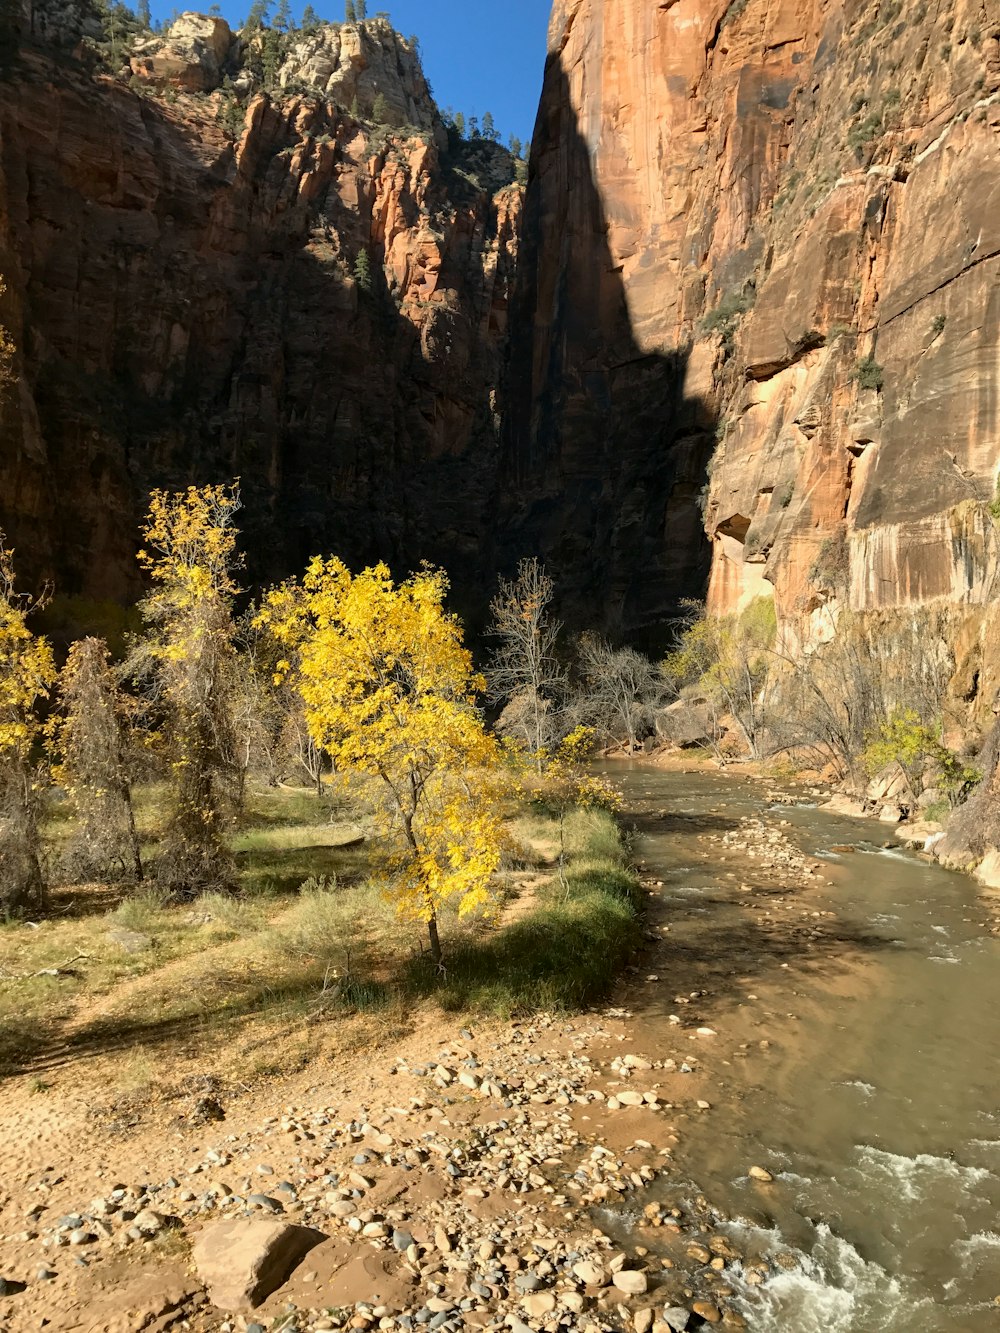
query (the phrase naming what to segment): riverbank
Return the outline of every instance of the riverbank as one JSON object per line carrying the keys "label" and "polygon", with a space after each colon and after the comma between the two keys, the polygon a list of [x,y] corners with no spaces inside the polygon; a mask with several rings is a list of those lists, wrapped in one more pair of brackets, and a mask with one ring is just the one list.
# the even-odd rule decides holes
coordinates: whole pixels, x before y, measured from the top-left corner
{"label": "riverbank", "polygon": [[[635,813],[640,836],[682,833],[705,862],[732,864],[730,891],[715,905],[721,930],[713,945],[692,951],[662,879],[643,873],[648,950],[608,1007],[576,1017],[484,1022],[420,1010],[411,1034],[386,1043],[382,1055],[348,1055],[230,1099],[222,1091],[193,1100],[190,1113],[112,1125],[64,1087],[54,1117],[51,1097],[8,1084],[0,1099],[4,1124],[18,1128],[5,1146],[26,1168],[5,1186],[3,1275],[28,1286],[4,1300],[4,1329],[34,1328],[45,1317],[53,1329],[241,1329],[256,1324],[307,1333],[332,1328],[555,1328],[665,1330],[719,1323],[742,1327],[732,1276],[763,1283],[780,1268],[776,1259],[744,1255],[724,1234],[707,1203],[665,1204],[688,1127],[726,1117],[726,1072],[734,1063],[765,1056],[771,1040],[757,1033],[763,972],[780,974],[784,961],[838,952],[834,915],[809,908],[809,889],[825,880],[824,864],[795,850],[780,817],[708,819],[694,824],[667,805]],[[278,1220],[318,1232],[319,1241],[255,1311],[237,1312],[233,1291],[212,1287],[212,1253],[220,1254],[230,1218],[257,1232]],[[737,935],[756,990],[738,991]],[[766,1169],[748,1159],[745,1177],[766,1188]]]}

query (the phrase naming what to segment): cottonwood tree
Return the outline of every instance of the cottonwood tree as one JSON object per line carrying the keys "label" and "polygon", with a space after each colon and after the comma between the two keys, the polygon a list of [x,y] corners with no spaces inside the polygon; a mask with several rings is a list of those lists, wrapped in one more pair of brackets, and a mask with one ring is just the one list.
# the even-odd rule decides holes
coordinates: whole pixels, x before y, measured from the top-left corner
{"label": "cottonwood tree", "polygon": [[241,506],[238,485],[190,488],[180,493],[153,492],[143,533],[146,544],[138,558],[155,586],[139,607],[149,629],[132,659],[133,670],[147,685],[152,705],[162,713],[163,724],[159,734],[168,776],[168,817],[164,844],[157,868],[158,877],[175,895],[192,896],[207,888],[232,883],[233,867],[223,836],[238,794],[233,719],[234,647],[233,597],[237,590],[233,575],[241,562],[236,549],[235,516]]}
{"label": "cottonwood tree", "polygon": [[45,888],[40,864],[38,821],[38,772],[33,753],[42,728],[36,711],[38,703],[47,697],[56,674],[52,652],[48,641],[30,631],[28,617],[43,605],[45,597],[34,599],[16,591],[12,555],[0,531],[0,906],[13,911],[44,904]]}
{"label": "cottonwood tree", "polygon": [[653,725],[656,710],[662,703],[668,691],[667,683],[661,670],[643,654],[630,647],[616,649],[597,635],[584,635],[579,642],[577,660],[581,678],[581,687],[574,704],[575,711],[603,738],[626,742],[631,750],[636,746],[639,736]]}
{"label": "cottonwood tree", "polygon": [[498,593],[491,604],[492,620],[487,632],[500,642],[485,670],[490,700],[505,707],[497,728],[517,741],[532,754],[537,771],[542,772],[545,752],[558,737],[560,705],[565,694],[566,674],[556,652],[562,624],[550,615],[554,584],[536,557],[521,560],[515,580],[501,580]]}
{"label": "cottonwood tree", "polygon": [[261,618],[296,652],[298,683],[312,740],[334,760],[337,772],[362,778],[377,801],[383,832],[394,848],[390,894],[400,915],[426,924],[433,962],[441,964],[438,917],[443,904],[454,900],[461,916],[488,904],[491,881],[501,863],[505,838],[498,794],[498,746],[485,727],[474,698],[483,681],[474,674],[459,622],[443,608],[448,583],[443,572],[427,569],[396,585],[384,564],[353,574],[340,560],[313,560],[301,584],[287,584],[268,595]]}
{"label": "cottonwood tree", "polygon": [[52,775],[66,790],[74,805],[79,827],[70,856],[80,876],[130,874],[140,881],[143,877],[143,867],[132,802],[132,761],[129,731],[129,705],[120,688],[118,677],[110,665],[107,646],[102,639],[88,637],[73,644],[58,680],[58,709],[49,724],[48,732],[57,763]]}

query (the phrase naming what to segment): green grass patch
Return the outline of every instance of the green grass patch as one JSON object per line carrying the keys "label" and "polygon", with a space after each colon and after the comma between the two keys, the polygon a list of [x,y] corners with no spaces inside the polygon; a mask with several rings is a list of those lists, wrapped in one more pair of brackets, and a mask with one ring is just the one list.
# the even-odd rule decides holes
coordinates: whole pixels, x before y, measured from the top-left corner
{"label": "green grass patch", "polygon": [[[116,1082],[125,1089],[164,1079],[174,1050],[224,1069],[256,1031],[301,1032],[313,1040],[318,1022],[341,1023],[352,1015],[367,1041],[404,1028],[422,997],[451,1011],[467,1009],[499,1015],[579,1008],[604,997],[641,941],[640,896],[623,835],[613,817],[602,811],[570,811],[562,825],[565,864],[559,876],[559,821],[541,808],[511,813],[511,832],[520,849],[496,887],[501,916],[459,919],[454,911],[443,913],[440,923],[446,970],[436,973],[427,960],[423,925],[399,919],[384,889],[379,848],[312,793],[254,791],[245,823],[232,837],[243,892],[209,892],[189,902],[171,901],[151,882],[124,896],[120,886],[90,885],[59,888],[48,917],[0,923],[0,1074],[26,1072],[46,1078],[51,1067],[113,1054]],[[157,818],[157,792],[142,791],[141,824],[151,831]]]}
{"label": "green grass patch", "polygon": [[570,1010],[588,1006],[606,997],[621,971],[639,947],[642,933],[639,884],[628,864],[628,850],[616,821],[604,811],[575,811],[567,821],[567,865],[564,884],[554,877],[539,891],[534,908],[506,926],[450,941],[446,948],[444,973],[437,972],[425,956],[410,962],[402,983],[415,996],[433,996],[449,1011],[471,1009],[504,1017],[541,1010]]}

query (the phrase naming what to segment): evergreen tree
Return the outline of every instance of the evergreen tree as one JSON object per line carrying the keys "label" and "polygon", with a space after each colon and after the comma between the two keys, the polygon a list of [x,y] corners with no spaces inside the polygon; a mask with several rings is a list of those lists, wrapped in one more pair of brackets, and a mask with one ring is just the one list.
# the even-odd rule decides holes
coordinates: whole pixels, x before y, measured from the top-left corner
{"label": "evergreen tree", "polygon": [[383,125],[388,123],[388,104],[384,96],[380,91],[375,98],[372,110],[372,119],[376,124]]}
{"label": "evergreen tree", "polygon": [[454,114],[454,126],[460,138],[464,139],[466,132],[466,123],[464,114],[460,111]]}
{"label": "evergreen tree", "polygon": [[512,155],[515,159],[521,159],[523,152],[523,146],[522,142],[518,137],[511,135],[509,139],[509,148]]}
{"label": "evergreen tree", "polygon": [[317,14],[311,4],[307,4],[302,13],[300,24],[302,30],[311,31],[318,27],[319,22]]}
{"label": "evergreen tree", "polygon": [[499,141],[499,134],[496,130],[494,120],[491,113],[488,110],[484,115],[482,121],[482,137],[487,140],[494,143]]}
{"label": "evergreen tree", "polygon": [[357,284],[362,290],[370,293],[372,289],[372,275],[370,259],[366,251],[362,248],[359,252],[354,265],[354,277]]}
{"label": "evergreen tree", "polygon": [[367,5],[366,0],[357,0],[356,6],[357,14],[357,19],[362,22],[366,20],[367,16]]}
{"label": "evergreen tree", "polygon": [[254,0],[244,24],[244,32],[252,33],[258,31],[266,22],[270,6],[269,0]]}
{"label": "evergreen tree", "polygon": [[265,91],[272,91],[278,83],[277,75],[282,61],[282,52],[281,37],[274,28],[264,30],[262,42],[261,62],[262,70],[262,81]]}
{"label": "evergreen tree", "polygon": [[273,22],[274,28],[280,33],[286,33],[292,28],[291,17],[291,10],[289,0],[279,0],[278,7]]}
{"label": "evergreen tree", "polygon": [[346,0],[345,9],[345,22],[353,24],[357,22],[357,15],[355,7],[354,0]]}
{"label": "evergreen tree", "polygon": [[151,30],[151,13],[149,0],[140,0],[136,11],[138,19],[144,30]]}

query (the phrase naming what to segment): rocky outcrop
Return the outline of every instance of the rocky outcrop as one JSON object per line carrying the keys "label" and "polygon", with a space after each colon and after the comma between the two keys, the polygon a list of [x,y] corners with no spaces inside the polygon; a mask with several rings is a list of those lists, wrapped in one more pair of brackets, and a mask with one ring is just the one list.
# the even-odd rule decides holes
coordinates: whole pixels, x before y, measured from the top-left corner
{"label": "rocky outcrop", "polygon": [[[556,0],[526,214],[525,263],[518,300],[527,347],[515,350],[507,460],[518,503],[514,517],[566,568],[578,567],[579,609],[600,593],[607,622],[632,630],[657,623],[710,562],[709,604],[720,613],[773,594],[786,635],[807,647],[833,633],[841,613],[946,604],[970,610],[956,617],[954,650],[986,659],[979,628],[997,587],[997,531],[992,512],[1000,453],[1000,19],[978,0],[929,0],[917,8],[836,0]],[[693,503],[704,481],[706,547],[699,551]],[[599,560],[618,571],[602,584],[594,578]],[[984,699],[1000,683],[982,679]]]}
{"label": "rocky outcrop", "polygon": [[185,11],[171,26],[163,38],[153,37],[136,45],[130,57],[130,66],[133,76],[143,83],[173,87],[192,92],[208,92],[220,86],[236,40],[227,22],[222,18]]}
{"label": "rocky outcrop", "polygon": [[[250,580],[287,575],[316,551],[337,551],[353,562],[387,558],[404,568],[427,558],[445,564],[466,591],[483,572],[482,536],[493,496],[499,378],[520,212],[520,188],[484,189],[454,169],[430,130],[379,128],[316,93],[235,98],[227,91],[187,95],[193,77],[180,69],[167,96],[153,95],[166,66],[141,88],[65,60],[56,68],[47,48],[25,41],[13,74],[0,84],[0,267],[9,287],[0,314],[20,347],[18,394],[3,405],[0,512],[26,578],[53,576],[60,592],[107,600],[134,596],[137,525],[151,487],[241,476]],[[183,16],[191,68],[206,69],[198,51],[225,60],[225,24]],[[406,44],[399,38],[400,88],[421,96]],[[438,114],[429,101],[406,116],[430,126]],[[385,24],[366,25],[382,50]]]}
{"label": "rocky outcrop", "polygon": [[344,107],[371,113],[380,96],[383,119],[394,126],[409,125],[420,129],[440,131],[441,120],[430,93],[414,41],[402,38],[383,17],[357,24],[325,25],[297,37],[291,44],[277,76],[281,87],[314,87],[328,99]]}

